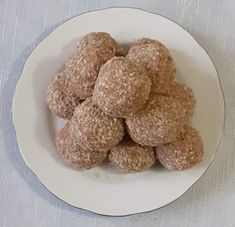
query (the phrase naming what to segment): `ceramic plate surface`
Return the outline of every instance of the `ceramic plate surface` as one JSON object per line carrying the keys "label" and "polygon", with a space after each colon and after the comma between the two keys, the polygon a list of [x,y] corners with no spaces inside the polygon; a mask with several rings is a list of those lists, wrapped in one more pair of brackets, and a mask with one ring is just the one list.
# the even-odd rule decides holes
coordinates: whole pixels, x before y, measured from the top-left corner
{"label": "ceramic plate surface", "polygon": [[[224,118],[224,101],[217,72],[212,62],[207,54],[199,45],[188,32],[178,25],[162,16],[131,8],[112,8],[83,14],[73,18],[62,24],[38,45],[27,60],[16,88],[13,104],[13,119],[17,135],[18,144],[22,155],[28,167],[32,170],[47,189],[62,200],[74,206],[101,214],[117,216],[149,211],[163,206],[177,199],[201,177],[211,163],[214,156],[223,130]],[[126,45],[138,38],[145,37],[156,39],[162,42],[168,47],[177,67],[177,79],[183,82],[192,88],[195,94],[197,102],[195,111],[192,120],[192,125],[199,131],[204,143],[205,154],[202,162],[190,169],[180,172],[173,172],[157,167],[142,173],[123,175],[105,165],[83,172],[75,171],[63,163],[57,154],[54,142],[55,131],[64,123],[53,116],[49,111],[45,101],[46,88],[53,75],[59,72],[68,58],[74,50],[79,39],[86,34],[95,31],[104,31],[109,33],[121,44]]]}

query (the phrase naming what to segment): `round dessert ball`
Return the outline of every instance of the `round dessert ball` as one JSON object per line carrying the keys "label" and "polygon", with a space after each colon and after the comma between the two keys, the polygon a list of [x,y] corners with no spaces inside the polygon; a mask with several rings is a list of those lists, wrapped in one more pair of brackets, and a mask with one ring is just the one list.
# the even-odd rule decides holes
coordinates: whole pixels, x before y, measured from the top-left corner
{"label": "round dessert ball", "polygon": [[129,116],[134,113],[144,105],[148,98],[151,88],[151,81],[143,68],[138,66],[130,60],[124,57],[114,57],[103,65],[100,70],[94,89],[93,96],[93,103],[98,106],[101,110],[110,116],[120,118]]}
{"label": "round dessert ball", "polygon": [[91,32],[84,36],[80,41],[77,48],[82,49],[87,47],[92,44],[93,48],[100,47],[105,47],[109,49],[113,52],[116,54],[114,55],[120,56],[124,54],[124,52],[120,45],[114,40],[110,34],[103,32]]}
{"label": "round dessert ball", "polygon": [[60,130],[56,136],[55,141],[56,146],[59,153],[62,156],[63,160],[73,168],[79,170],[84,170],[92,168],[98,165],[106,158],[107,154],[107,152],[103,151],[85,150],[81,148],[77,141],[73,136],[71,133],[70,128],[70,122],[67,122],[65,126]]}
{"label": "round dessert ball", "polygon": [[171,143],[156,147],[156,152],[158,160],[161,162],[164,167],[170,170],[183,170],[190,167],[195,164],[200,162],[202,160],[203,152],[203,144],[201,139],[196,129],[195,129],[190,126],[185,126],[184,129],[177,140]]}
{"label": "round dessert ball", "polygon": [[134,141],[144,146],[157,146],[174,141],[177,137],[182,129],[183,123],[184,123],[181,111],[181,104],[171,97],[163,96],[151,93],[148,101],[143,108],[134,114],[130,117],[126,118],[127,129],[129,134]]}
{"label": "round dessert ball", "polygon": [[110,51],[108,48],[104,48],[98,47],[96,48],[91,45],[83,49],[74,53],[70,58],[66,64],[66,68],[68,77],[68,83],[69,87],[74,93],[80,97],[80,99],[85,99],[92,96],[94,86],[100,69],[103,64],[114,56],[114,52]]}
{"label": "round dessert ball", "polygon": [[139,64],[146,68],[147,72],[147,73],[150,77],[152,82],[152,90],[153,92],[156,86],[157,88],[158,83],[167,83],[175,79],[175,74],[176,70],[174,62],[167,48],[161,43],[156,40],[146,39],[148,38],[142,38],[144,39],[137,40],[130,48],[126,57],[131,60],[138,64]]}
{"label": "round dessert ball", "polygon": [[151,167],[155,162],[155,156],[154,151],[152,147],[142,146],[137,144],[130,140],[126,141],[123,141],[113,148],[112,148],[108,157],[110,164],[124,173],[129,173],[140,172],[145,170]]}
{"label": "round dessert ball", "polygon": [[47,91],[47,97],[46,97],[48,105],[50,110],[60,118],[69,119],[73,116],[74,111],[80,102],[80,100],[77,95],[76,96],[73,92],[72,93],[68,87],[67,79],[65,70],[55,76],[49,85]]}
{"label": "round dessert ball", "polygon": [[83,149],[90,150],[95,150],[108,151],[117,144],[121,141],[124,135],[124,128],[123,121],[120,119],[112,118],[107,115],[101,111],[98,107],[94,106],[91,98],[87,98],[76,110],[71,120],[71,130],[80,145]]}
{"label": "round dessert ball", "polygon": [[121,55],[122,51],[121,47],[117,43],[109,34],[105,33],[90,33],[82,39],[79,46],[75,52],[70,58],[66,64],[66,68],[68,76],[68,85],[72,92],[79,96],[81,100],[92,96],[94,85],[98,75],[98,73],[101,67],[106,61],[110,59],[116,55]]}
{"label": "round dessert ball", "polygon": [[181,110],[184,117],[185,115],[185,118],[188,118],[192,116],[194,108],[195,108],[196,101],[192,89],[183,84],[178,83],[174,81],[171,83],[162,85],[162,87],[161,89],[159,85],[159,89],[158,94],[169,96],[175,99],[179,102],[180,102],[182,106]]}

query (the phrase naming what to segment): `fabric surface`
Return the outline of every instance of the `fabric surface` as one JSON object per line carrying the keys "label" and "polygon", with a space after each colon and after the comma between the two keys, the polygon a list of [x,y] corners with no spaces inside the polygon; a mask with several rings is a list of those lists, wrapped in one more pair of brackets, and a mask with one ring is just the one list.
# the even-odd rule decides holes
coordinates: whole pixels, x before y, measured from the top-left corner
{"label": "fabric surface", "polygon": [[[1,227],[56,226],[60,227],[87,226],[109,227],[122,226],[164,226],[168,227],[175,226],[197,226],[230,227],[235,226],[235,113],[235,31],[234,27],[235,21],[235,7],[234,0],[164,0],[119,0],[107,1],[91,0],[87,1],[69,0],[0,0],[0,7],[0,223]],[[218,69],[225,97],[226,107],[226,116],[225,131],[216,156],[212,164],[204,176],[189,190],[179,199],[167,206],[152,212],[124,217],[105,217],[71,207],[49,193],[27,167],[22,159],[17,145],[15,132],[12,122],[11,107],[15,86],[28,56],[38,43],[44,38],[58,25],[69,18],[87,11],[104,8],[113,6],[121,6],[136,7],[166,16],[181,25],[188,30],[209,54]]]}

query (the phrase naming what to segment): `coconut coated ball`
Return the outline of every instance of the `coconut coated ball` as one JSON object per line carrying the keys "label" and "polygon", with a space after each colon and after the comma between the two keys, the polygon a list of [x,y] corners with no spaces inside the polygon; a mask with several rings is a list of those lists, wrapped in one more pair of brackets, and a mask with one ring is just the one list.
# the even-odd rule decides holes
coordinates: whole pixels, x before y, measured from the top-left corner
{"label": "coconut coated ball", "polygon": [[82,99],[86,99],[88,97],[92,96],[94,85],[98,75],[98,73],[101,67],[106,61],[110,59],[114,56],[114,52],[113,52],[106,48],[94,48],[92,45],[86,48],[76,52],[72,55],[66,64],[66,69],[68,73],[68,84],[70,89],[77,95]]}
{"label": "coconut coated ball", "polygon": [[182,132],[177,140],[171,143],[156,147],[156,152],[158,160],[161,162],[164,167],[170,170],[183,170],[192,166],[197,163],[198,163],[202,160],[203,152],[203,144],[201,139],[196,129],[192,128],[192,127],[187,125]]}
{"label": "coconut coated ball", "polygon": [[169,96],[175,99],[182,104],[182,106],[181,110],[183,115],[187,118],[191,117],[193,113],[193,111],[195,107],[196,102],[194,94],[191,88],[190,88],[183,84],[172,81],[172,82],[166,85],[166,84],[159,86],[158,85],[159,89],[157,93],[160,94],[167,96]]}
{"label": "coconut coated ball", "polygon": [[146,74],[144,69],[138,66],[128,59],[124,57],[114,57],[103,65],[100,70],[94,89],[93,96],[93,102],[104,112],[110,116],[119,118],[128,116],[134,113],[144,105],[148,98],[151,88],[151,82],[150,78]]}
{"label": "coconut coated ball", "polygon": [[98,35],[95,33],[91,33],[82,39],[80,45],[75,52],[70,58],[66,64],[66,68],[68,75],[68,83],[70,90],[81,98],[79,99],[85,99],[92,96],[94,85],[101,67],[106,61],[110,59],[116,55],[121,55],[121,47],[119,47],[115,40],[113,40],[111,36],[105,33],[102,35],[103,33]]}
{"label": "coconut coated ball", "polygon": [[108,157],[110,164],[124,173],[131,173],[144,171],[151,167],[155,162],[155,156],[154,151],[152,147],[142,146],[137,144],[130,140],[126,141],[123,141],[113,148],[112,148]]}
{"label": "coconut coated ball", "polygon": [[80,102],[80,100],[77,95],[76,96],[73,92],[72,93],[68,87],[67,79],[65,70],[55,76],[49,85],[47,91],[47,98],[46,96],[48,106],[51,111],[59,117],[61,118],[70,119],[73,115],[75,109],[78,105]]}
{"label": "coconut coated ball", "polygon": [[83,49],[91,45],[95,48],[96,47],[105,47],[109,49],[113,52],[118,56],[122,56],[124,53],[123,49],[120,46],[112,37],[110,34],[103,32],[91,32],[84,36],[80,41],[78,47],[79,49]]}
{"label": "coconut coated ball", "polygon": [[55,141],[56,146],[59,153],[65,162],[73,168],[79,170],[84,170],[92,168],[98,165],[106,158],[107,154],[107,152],[103,151],[85,150],[81,148],[77,141],[73,136],[70,131],[70,124],[68,121],[65,126],[60,130],[56,136]]}
{"label": "coconut coated ball", "polygon": [[123,121],[120,119],[112,118],[104,113],[97,107],[93,105],[91,98],[87,98],[76,110],[71,120],[71,130],[78,142],[82,148],[88,150],[107,151],[119,143],[122,139],[124,135],[124,128]]}
{"label": "coconut coated ball", "polygon": [[139,64],[146,68],[147,72],[147,73],[150,77],[152,82],[152,91],[154,91],[155,87],[157,87],[159,82],[162,83],[167,83],[175,79],[175,74],[176,70],[174,62],[167,48],[161,43],[156,40],[146,39],[148,38],[144,38],[136,41],[130,48],[126,57],[131,60],[138,64]]}
{"label": "coconut coated ball", "polygon": [[157,146],[174,141],[177,137],[182,129],[183,123],[181,112],[180,113],[181,104],[171,97],[163,96],[151,93],[150,97],[148,101],[143,108],[128,118],[126,118],[126,123],[128,132],[131,137],[135,142],[140,144],[144,146]]}

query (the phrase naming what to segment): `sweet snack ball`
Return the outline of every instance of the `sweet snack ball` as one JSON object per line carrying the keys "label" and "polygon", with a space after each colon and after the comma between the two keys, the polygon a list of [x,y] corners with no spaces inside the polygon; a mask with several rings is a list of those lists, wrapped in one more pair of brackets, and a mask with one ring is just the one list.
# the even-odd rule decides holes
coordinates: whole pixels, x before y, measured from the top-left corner
{"label": "sweet snack ball", "polygon": [[71,120],[71,130],[81,147],[86,150],[108,151],[109,150],[116,145],[121,141],[124,135],[124,127],[122,119],[111,118],[100,110],[99,108],[93,105],[91,98],[87,98],[76,110]]}
{"label": "sweet snack ball", "polygon": [[183,170],[190,167],[195,164],[200,162],[202,160],[203,152],[203,144],[201,139],[196,129],[186,125],[177,140],[171,143],[156,147],[156,152],[158,160],[162,163],[164,167],[170,170]]}
{"label": "sweet snack ball", "polygon": [[65,162],[73,168],[79,170],[84,170],[92,168],[98,165],[105,159],[107,155],[106,151],[85,150],[82,148],[80,146],[77,142],[76,138],[74,138],[70,131],[70,122],[68,122],[57,134],[55,140],[56,146],[59,153]]}
{"label": "sweet snack ball", "polygon": [[133,142],[133,141],[129,140],[127,141],[123,141],[113,148],[112,148],[108,157],[109,159],[110,164],[121,171],[121,172],[126,173],[140,172],[145,170],[151,167],[155,162],[155,155],[152,147],[142,146]]}
{"label": "sweet snack ball", "polygon": [[128,116],[134,113],[144,105],[148,98],[151,88],[151,83],[150,78],[146,74],[144,69],[138,66],[128,59],[124,57],[114,57],[103,65],[100,70],[95,86],[93,96],[93,102],[104,112],[110,116],[119,118]]}

